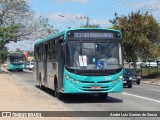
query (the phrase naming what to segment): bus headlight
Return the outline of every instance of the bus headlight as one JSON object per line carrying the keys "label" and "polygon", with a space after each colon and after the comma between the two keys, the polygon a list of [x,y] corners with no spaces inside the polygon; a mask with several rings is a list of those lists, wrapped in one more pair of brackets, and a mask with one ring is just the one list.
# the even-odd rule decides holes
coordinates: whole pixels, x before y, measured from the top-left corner
{"label": "bus headlight", "polygon": [[115,84],[119,82],[123,79],[123,78],[122,74],[121,76],[118,76],[120,77],[115,80],[111,82],[113,83],[111,84]]}
{"label": "bus headlight", "polygon": [[122,79],[123,78],[122,74],[120,77],[119,75],[119,79]]}
{"label": "bus headlight", "polygon": [[70,76],[66,74],[67,75],[65,75],[67,80],[71,79],[70,78]]}
{"label": "bus headlight", "polygon": [[73,83],[79,84],[79,81],[72,78],[67,74],[65,76],[67,80],[68,80]]}

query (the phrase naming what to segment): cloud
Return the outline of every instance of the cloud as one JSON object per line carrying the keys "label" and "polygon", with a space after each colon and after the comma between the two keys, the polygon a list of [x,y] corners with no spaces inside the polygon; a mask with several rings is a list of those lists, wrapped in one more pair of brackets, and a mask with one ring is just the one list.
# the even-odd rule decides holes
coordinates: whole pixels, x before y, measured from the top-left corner
{"label": "cloud", "polygon": [[77,3],[88,3],[88,0],[52,0],[56,3],[69,3],[71,2],[74,3],[72,2]]}

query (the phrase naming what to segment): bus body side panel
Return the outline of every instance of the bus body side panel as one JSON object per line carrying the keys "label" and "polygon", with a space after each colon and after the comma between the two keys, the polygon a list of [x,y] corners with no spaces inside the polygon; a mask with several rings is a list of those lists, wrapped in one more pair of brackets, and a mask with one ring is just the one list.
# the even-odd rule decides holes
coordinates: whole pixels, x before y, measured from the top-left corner
{"label": "bus body side panel", "polygon": [[65,68],[64,73],[64,93],[109,93],[122,92],[123,90],[123,80],[122,75],[123,71],[120,72],[116,74],[108,76],[86,76],[78,75],[68,72]]}
{"label": "bus body side panel", "polygon": [[34,62],[33,75],[35,82],[38,82],[38,61],[36,61]]}
{"label": "bus body side panel", "polygon": [[64,87],[63,82],[63,71],[62,67],[63,69],[62,65],[63,67],[62,63],[62,59],[61,62],[59,64],[58,77],[58,89],[60,92],[64,92],[63,89],[64,91],[63,85]]}
{"label": "bus body side panel", "polygon": [[58,63],[59,61],[58,68],[58,90],[61,92],[63,92],[64,88],[63,87],[63,75],[64,71],[63,73],[64,67],[64,59],[62,53],[62,48],[61,43],[59,43],[58,54]]}
{"label": "bus body side panel", "polygon": [[54,86],[54,82],[55,74],[57,76],[58,75],[58,71],[57,66],[58,68],[58,62],[57,62],[49,61],[51,62],[47,62],[47,67],[48,65],[47,70],[47,87],[53,90],[55,89]]}
{"label": "bus body side panel", "polygon": [[38,73],[39,71],[38,76],[41,77],[41,81],[44,86],[43,77],[44,79],[44,73],[43,66],[44,62],[40,61],[39,60],[38,66],[39,70]]}

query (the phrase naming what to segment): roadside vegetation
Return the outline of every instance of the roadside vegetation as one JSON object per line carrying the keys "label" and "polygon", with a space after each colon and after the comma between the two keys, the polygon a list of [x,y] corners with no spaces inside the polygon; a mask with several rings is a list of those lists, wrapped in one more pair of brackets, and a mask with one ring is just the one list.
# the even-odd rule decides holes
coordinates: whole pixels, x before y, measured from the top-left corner
{"label": "roadside vegetation", "polygon": [[150,78],[160,80],[160,67],[155,67],[153,68],[141,68],[137,70],[138,74],[143,78],[150,79]]}
{"label": "roadside vegetation", "polygon": [[[113,29],[118,29],[122,31],[123,36],[123,40],[122,42],[124,49],[123,51],[124,55],[123,55],[125,60],[129,63],[129,62],[133,62],[133,68],[136,69],[137,69],[136,61],[137,61],[139,57],[142,61],[154,60],[153,61],[160,59],[160,26],[159,24],[153,16],[146,11],[145,13],[141,13],[141,11],[134,12],[132,12],[126,16],[118,16],[116,12],[115,14],[115,18],[112,20],[109,21],[113,24]],[[138,70],[139,74],[143,77],[148,78],[158,78],[160,73],[160,71],[157,66],[157,68],[143,68]]]}
{"label": "roadside vegetation", "polygon": [[112,20],[109,21],[113,24],[113,28],[121,30],[123,35],[123,41],[122,41],[124,49],[124,59],[128,62],[133,62],[134,68],[136,68],[136,62],[138,58],[141,58],[143,60],[149,60],[147,59],[155,60],[158,58],[160,58],[160,26],[159,24],[153,16],[147,12],[146,13],[142,13],[139,11],[137,12],[132,12],[126,16],[118,16],[115,12],[115,18]]}

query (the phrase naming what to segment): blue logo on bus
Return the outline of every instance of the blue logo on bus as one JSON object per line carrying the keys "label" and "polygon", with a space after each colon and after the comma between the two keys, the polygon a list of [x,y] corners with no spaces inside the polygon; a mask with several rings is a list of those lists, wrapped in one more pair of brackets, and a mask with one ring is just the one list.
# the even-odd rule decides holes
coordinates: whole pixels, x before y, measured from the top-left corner
{"label": "blue logo on bus", "polygon": [[97,64],[97,69],[103,69],[104,67],[104,61],[98,61]]}

